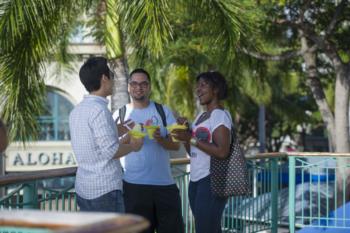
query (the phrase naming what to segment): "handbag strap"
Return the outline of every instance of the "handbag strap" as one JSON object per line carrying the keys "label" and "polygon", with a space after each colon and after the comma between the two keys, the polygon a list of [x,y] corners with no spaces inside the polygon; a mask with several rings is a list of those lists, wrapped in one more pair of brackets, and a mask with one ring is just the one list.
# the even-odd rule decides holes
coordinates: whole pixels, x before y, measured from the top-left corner
{"label": "handbag strap", "polygon": [[[218,108],[216,108],[222,110],[227,116],[231,121],[231,139],[230,148],[234,142],[234,141],[236,138],[236,134],[232,119],[224,109]],[[205,112],[200,115],[197,119],[195,123],[196,126],[208,119],[210,118],[211,114],[212,111],[208,112]]]}
{"label": "handbag strap", "polygon": [[236,137],[236,133],[232,119],[225,110],[222,110],[227,116],[231,121],[231,143],[230,147],[231,147],[233,143],[234,143],[237,138]]}
{"label": "handbag strap", "polygon": [[195,127],[196,126],[210,118],[211,112],[203,112],[197,119],[195,123]]}

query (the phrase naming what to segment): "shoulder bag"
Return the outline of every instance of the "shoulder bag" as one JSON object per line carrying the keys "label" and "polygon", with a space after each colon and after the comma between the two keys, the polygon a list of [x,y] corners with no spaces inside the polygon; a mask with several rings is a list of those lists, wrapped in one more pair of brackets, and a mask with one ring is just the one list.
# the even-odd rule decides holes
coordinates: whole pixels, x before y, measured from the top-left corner
{"label": "shoulder bag", "polygon": [[225,198],[233,196],[242,196],[251,193],[247,165],[246,160],[240,147],[233,125],[231,125],[231,138],[230,151],[228,156],[224,159],[218,159],[214,157],[211,157],[210,166],[210,172],[211,190],[214,195]]}

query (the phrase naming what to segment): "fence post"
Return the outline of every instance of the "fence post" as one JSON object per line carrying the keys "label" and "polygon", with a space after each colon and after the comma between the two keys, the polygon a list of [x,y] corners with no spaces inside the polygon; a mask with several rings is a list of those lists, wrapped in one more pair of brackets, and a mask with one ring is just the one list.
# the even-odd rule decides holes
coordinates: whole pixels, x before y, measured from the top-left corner
{"label": "fence post", "polygon": [[273,233],[277,233],[278,227],[278,180],[278,158],[274,158],[270,159],[271,163],[270,162],[271,166],[271,232]]}
{"label": "fence post", "polygon": [[27,183],[23,189],[23,209],[39,209],[38,202],[38,195],[37,184],[35,180],[34,182]]}
{"label": "fence post", "polygon": [[[5,174],[5,153],[0,152],[0,176],[6,175]],[[4,197],[6,193],[6,188],[4,187],[0,187],[0,197]]]}
{"label": "fence post", "polygon": [[289,206],[289,229],[290,233],[295,233],[295,193],[296,179],[295,181],[296,175],[296,157],[292,156],[290,156],[288,157],[289,165],[289,202],[288,200]]}

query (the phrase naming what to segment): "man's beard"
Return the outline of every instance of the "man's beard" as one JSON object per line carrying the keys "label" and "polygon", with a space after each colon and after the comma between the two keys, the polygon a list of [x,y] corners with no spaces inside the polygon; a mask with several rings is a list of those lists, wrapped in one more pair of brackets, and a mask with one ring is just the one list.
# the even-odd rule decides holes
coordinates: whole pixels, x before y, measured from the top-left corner
{"label": "man's beard", "polygon": [[147,99],[147,97],[146,96],[134,97],[136,96],[131,96],[134,101],[142,101]]}

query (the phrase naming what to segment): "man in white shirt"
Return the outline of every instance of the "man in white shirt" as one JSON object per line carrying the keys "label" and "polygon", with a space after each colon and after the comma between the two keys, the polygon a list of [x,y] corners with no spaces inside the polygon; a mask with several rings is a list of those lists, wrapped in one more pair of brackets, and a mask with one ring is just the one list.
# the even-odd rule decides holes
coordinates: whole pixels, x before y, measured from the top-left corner
{"label": "man in white shirt", "polygon": [[78,166],[75,184],[75,189],[77,196],[77,202],[81,211],[124,212],[124,202],[122,192],[122,169],[119,158],[131,152],[140,150],[143,144],[143,140],[126,138],[124,144],[119,143],[117,129],[114,123],[111,112],[108,108],[108,101],[106,97],[112,94],[113,82],[113,74],[108,67],[106,58],[100,57],[92,57],[87,60],[81,68],[79,74],[81,82],[89,93],[71,112],[69,120],[72,147],[75,154]]}

